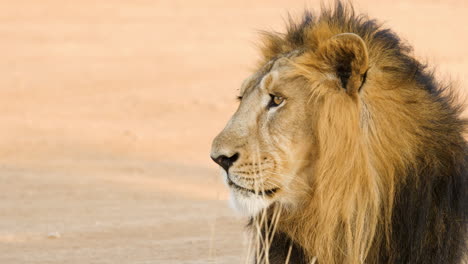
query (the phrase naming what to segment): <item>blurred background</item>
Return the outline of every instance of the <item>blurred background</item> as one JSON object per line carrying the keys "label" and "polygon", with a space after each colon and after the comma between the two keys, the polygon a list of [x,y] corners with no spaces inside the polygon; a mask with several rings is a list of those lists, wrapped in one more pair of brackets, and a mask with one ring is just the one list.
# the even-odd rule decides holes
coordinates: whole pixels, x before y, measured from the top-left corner
{"label": "blurred background", "polygon": [[[258,58],[256,47],[257,30],[282,30],[288,11],[296,18],[304,8],[319,10],[319,1],[259,0],[218,1],[214,0],[186,1],[148,1],[142,0],[126,1],[2,0],[0,4],[0,263],[243,263],[246,243],[242,231],[245,221],[229,209],[226,189],[222,184],[217,167],[209,158],[211,141],[235,110],[237,90]],[[355,1],[356,9],[382,21],[415,47],[415,55],[436,67],[439,78],[456,81],[463,92],[467,91],[468,49],[468,9],[465,1],[394,0],[378,1]]]}

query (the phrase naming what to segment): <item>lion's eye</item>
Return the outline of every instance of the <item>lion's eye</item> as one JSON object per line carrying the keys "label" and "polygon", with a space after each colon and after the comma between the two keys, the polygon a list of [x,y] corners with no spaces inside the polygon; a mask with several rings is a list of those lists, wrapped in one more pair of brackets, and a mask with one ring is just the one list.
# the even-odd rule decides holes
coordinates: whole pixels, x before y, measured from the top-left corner
{"label": "lion's eye", "polygon": [[277,107],[277,106],[281,105],[284,100],[284,98],[280,96],[275,96],[277,95],[270,94],[271,99],[267,107],[269,108],[273,107]]}

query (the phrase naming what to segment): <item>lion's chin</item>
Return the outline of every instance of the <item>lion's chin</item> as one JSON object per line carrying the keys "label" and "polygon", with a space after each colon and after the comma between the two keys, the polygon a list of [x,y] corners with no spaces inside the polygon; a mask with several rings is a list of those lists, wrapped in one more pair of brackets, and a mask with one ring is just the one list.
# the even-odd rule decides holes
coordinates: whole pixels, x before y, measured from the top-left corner
{"label": "lion's chin", "polygon": [[258,214],[261,210],[267,208],[272,203],[271,199],[266,198],[264,197],[249,193],[242,193],[234,189],[230,189],[230,204],[233,209],[240,214],[244,216],[254,216]]}

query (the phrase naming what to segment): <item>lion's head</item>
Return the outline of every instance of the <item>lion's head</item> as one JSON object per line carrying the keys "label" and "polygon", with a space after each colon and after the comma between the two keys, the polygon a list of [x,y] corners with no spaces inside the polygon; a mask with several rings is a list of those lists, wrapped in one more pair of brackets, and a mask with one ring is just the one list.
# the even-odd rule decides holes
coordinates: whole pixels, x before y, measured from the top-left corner
{"label": "lion's head", "polygon": [[[261,236],[263,223],[274,222],[279,232],[283,232],[303,249],[307,257],[317,256],[320,263],[360,263],[370,259],[377,263],[393,258],[392,252],[380,253],[406,243],[392,233],[392,229],[401,227],[393,219],[406,210],[407,214],[422,215],[417,205],[437,206],[431,201],[416,202],[427,196],[416,197],[419,178],[423,176],[430,194],[438,183],[428,181],[427,171],[451,174],[448,167],[438,168],[433,166],[445,166],[449,155],[455,164],[464,158],[463,147],[465,143],[461,134],[465,123],[458,118],[458,110],[436,85],[431,74],[411,56],[411,49],[392,32],[382,28],[374,21],[358,15],[338,2],[335,10],[325,10],[317,19],[307,12],[300,24],[292,22],[286,34],[265,33],[264,40],[263,57],[256,71],[243,82],[239,93],[240,106],[224,129],[213,141],[211,158],[223,168],[224,177],[231,193],[231,200],[235,207],[253,219]],[[452,142],[453,149],[447,150],[431,139],[435,136],[444,142]],[[280,218],[277,212],[279,207],[283,213]]]}
{"label": "lion's head", "polygon": [[[342,129],[347,129],[344,124],[325,124],[332,118],[337,122],[349,123],[355,121],[357,126],[365,120],[351,120],[358,117],[352,109],[323,121],[323,114],[332,110],[323,108],[335,107],[329,103],[356,108],[356,112],[360,106],[358,95],[366,79],[368,64],[367,48],[362,38],[353,33],[341,33],[330,36],[313,51],[295,50],[284,53],[269,60],[256,72],[244,81],[241,87],[239,96],[240,104],[238,109],[222,132],[215,139],[212,146],[212,159],[223,167],[226,181],[230,188],[232,201],[237,209],[249,215],[254,215],[276,201],[292,209],[304,195],[310,194],[312,168],[320,155],[320,126],[337,126],[337,133]],[[331,103],[323,97],[333,98]],[[327,135],[332,137],[341,135]]]}

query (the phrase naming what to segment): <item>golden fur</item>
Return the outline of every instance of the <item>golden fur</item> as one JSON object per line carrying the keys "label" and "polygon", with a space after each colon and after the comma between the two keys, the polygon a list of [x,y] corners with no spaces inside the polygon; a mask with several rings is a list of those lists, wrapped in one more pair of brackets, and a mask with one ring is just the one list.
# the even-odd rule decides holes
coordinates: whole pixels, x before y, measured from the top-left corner
{"label": "golden fur", "polygon": [[[406,184],[409,170],[420,170],[421,164],[440,163],[440,157],[428,148],[434,136],[446,137],[454,144],[466,146],[461,134],[465,127],[462,121],[453,124],[453,129],[441,128],[440,120],[457,115],[456,107],[448,107],[450,99],[441,100],[424,87],[425,83],[415,77],[422,67],[411,55],[409,47],[383,33],[373,21],[371,26],[363,25],[367,18],[355,15],[353,10],[339,5],[334,11],[325,10],[318,19],[305,18],[300,26],[292,22],[287,34],[264,33],[263,57],[255,74],[244,83],[240,108],[223,132],[214,140],[212,155],[229,157],[238,153],[229,170],[238,184],[260,192],[278,187],[272,198],[262,195],[268,202],[262,212],[252,213],[255,236],[264,236],[258,243],[268,247],[264,237],[272,234],[261,230],[270,220],[269,227],[285,234],[301,247],[309,260],[315,255],[320,263],[331,264],[378,263],[380,251],[392,251],[392,221],[397,192]],[[265,90],[265,94],[284,94],[285,104],[273,112],[260,106],[265,95],[256,95],[256,87]],[[268,261],[268,249],[263,249],[263,257],[257,252],[256,261]],[[234,176],[239,167],[244,168],[242,177]],[[280,123],[281,118],[288,118],[288,124]],[[397,257],[388,256],[389,263]]]}

